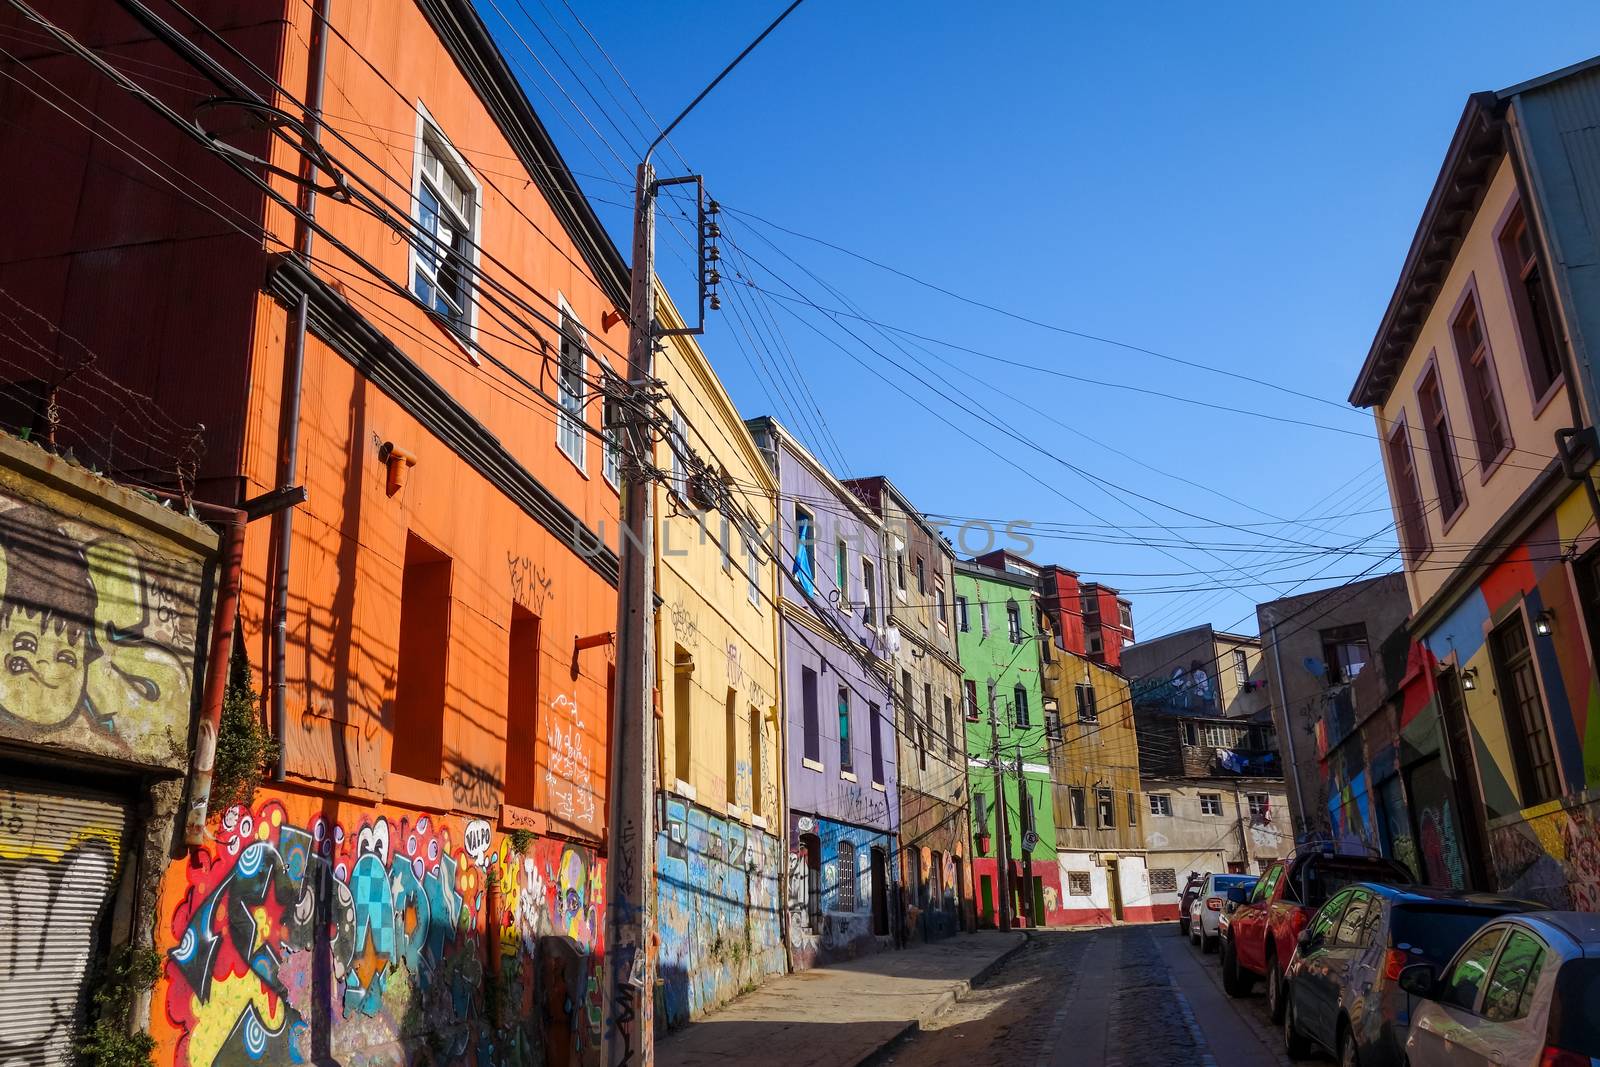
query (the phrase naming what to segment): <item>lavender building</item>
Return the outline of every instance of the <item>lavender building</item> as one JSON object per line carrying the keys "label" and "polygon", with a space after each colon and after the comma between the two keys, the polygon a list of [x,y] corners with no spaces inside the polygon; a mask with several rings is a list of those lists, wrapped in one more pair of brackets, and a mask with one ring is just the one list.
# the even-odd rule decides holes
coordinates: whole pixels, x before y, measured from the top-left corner
{"label": "lavender building", "polygon": [[889,946],[896,924],[899,805],[894,712],[885,661],[888,629],[884,600],[880,521],[776,420],[765,416],[748,424],[779,481],[778,521],[773,540],[778,555],[783,698],[787,753],[786,784],[789,827],[788,927],[792,960],[796,969],[857,956]]}

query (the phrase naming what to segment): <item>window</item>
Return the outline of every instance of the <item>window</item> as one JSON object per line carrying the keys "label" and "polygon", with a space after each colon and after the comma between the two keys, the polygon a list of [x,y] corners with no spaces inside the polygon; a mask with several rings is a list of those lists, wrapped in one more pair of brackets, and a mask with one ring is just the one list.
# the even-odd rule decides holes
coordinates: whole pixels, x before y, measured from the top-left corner
{"label": "window", "polygon": [[976,826],[976,832],[980,835],[985,835],[989,833],[989,822],[988,799],[986,794],[974,792],[973,797],[973,809]]}
{"label": "window", "polygon": [[1096,657],[1101,655],[1103,651],[1103,639],[1101,633],[1096,632],[1088,634],[1086,642],[1086,649],[1089,656]]}
{"label": "window", "polygon": [[1236,683],[1243,685],[1247,683],[1249,678],[1249,669],[1247,656],[1244,650],[1238,648],[1231,650],[1232,662]]}
{"label": "window", "polygon": [[1545,397],[1563,376],[1558,337],[1553,315],[1554,305],[1542,274],[1531,230],[1520,202],[1514,209],[1500,235],[1501,258],[1511,291],[1513,306],[1535,400]]}
{"label": "window", "polygon": [[1152,816],[1166,817],[1172,814],[1171,798],[1168,794],[1160,793],[1152,793],[1147,795],[1149,810]]}
{"label": "window", "polygon": [[1199,797],[1201,813],[1204,816],[1220,816],[1222,812],[1221,795],[1216,793],[1200,793]]}
{"label": "window", "polygon": [[972,679],[963,679],[963,691],[964,713],[966,720],[974,722],[979,721],[979,707],[976,681]]}
{"label": "window", "polygon": [[1149,870],[1149,884],[1151,893],[1177,893],[1176,871],[1172,868],[1157,868]]}
{"label": "window", "polygon": [[948,631],[948,622],[946,592],[942,576],[935,581],[935,600],[936,620],[940,630]]}
{"label": "window", "polygon": [[1329,685],[1337,685],[1352,682],[1365,666],[1369,655],[1367,632],[1364,623],[1355,623],[1319,631],[1321,639],[1326,676]]}
{"label": "window", "polygon": [[[586,446],[587,440],[585,412],[587,397],[586,367],[587,355],[581,327],[563,306],[560,315],[561,333],[558,372],[558,400],[560,408],[557,419],[557,442],[560,449],[581,471],[586,470]],[[681,417],[674,415],[674,429],[681,427]],[[681,468],[675,458],[673,468],[675,478]]]}
{"label": "window", "polygon": [[878,622],[875,573],[872,561],[863,556],[862,563],[864,611],[863,620],[868,627],[876,627]]}
{"label": "window", "polygon": [[1559,797],[1561,788],[1522,612],[1518,610],[1491,633],[1491,651],[1498,683],[1499,694],[1522,796],[1522,807],[1528,807]]}
{"label": "window", "polygon": [[1425,555],[1430,546],[1419,483],[1406,422],[1402,419],[1388,437],[1386,445],[1391,476],[1398,508],[1399,531],[1408,560],[1415,561]]}
{"label": "window", "polygon": [[1007,605],[1006,611],[1009,641],[1013,644],[1022,644],[1022,630],[1019,606],[1012,600]]}
{"label": "window", "polygon": [[1259,823],[1269,822],[1271,817],[1270,798],[1269,794],[1249,793],[1246,797],[1249,812],[1252,822]]}
{"label": "window", "polygon": [[760,562],[753,535],[746,533],[745,542],[747,582],[747,596],[749,603],[759,609],[760,605]]}
{"label": "window", "polygon": [[1053,740],[1061,740],[1062,732],[1060,717],[1056,701],[1047,698],[1044,702],[1044,716],[1045,728],[1047,737]]}
{"label": "window", "polygon": [[1131,631],[1132,627],[1131,612],[1131,605],[1119,601],[1119,622],[1122,629]]}
{"label": "window", "polygon": [[[538,737],[539,679],[540,642],[538,617],[521,605],[513,603],[512,608],[508,651],[505,765],[506,769],[532,767],[532,757]],[[535,773],[506,773],[505,778],[505,803],[530,808],[535,804]]]}
{"label": "window", "polygon": [[1101,788],[1096,790],[1098,825],[1100,829],[1110,829],[1115,827],[1115,807],[1114,792],[1110,789]]}
{"label": "window", "polygon": [[980,634],[982,638],[987,638],[990,632],[988,606],[987,602],[980,600],[979,604]]}
{"label": "window", "polygon": [[675,646],[674,657],[674,701],[673,705],[674,723],[674,772],[677,779],[686,782],[691,780],[692,719],[692,688],[694,664],[692,656],[680,646]]}
{"label": "window", "polygon": [[1138,820],[1138,809],[1135,792],[1131,791],[1126,793],[1126,803],[1128,824],[1130,829],[1136,829]]}
{"label": "window", "polygon": [[1579,603],[1584,615],[1591,648],[1600,649],[1600,550],[1592,549],[1573,563]]}
{"label": "window", "polygon": [[906,568],[905,547],[903,542],[896,538],[894,544],[895,588],[900,600],[904,600],[907,588],[906,581]]}
{"label": "window", "polygon": [[722,568],[725,574],[731,574],[733,551],[733,525],[725,514],[720,519],[718,539],[720,551]]}
{"label": "window", "polygon": [[669,471],[668,483],[671,491],[679,498],[687,499],[688,481],[688,470],[682,452],[687,449],[687,436],[686,423],[681,414],[674,411],[670,421],[670,431],[665,441]]}
{"label": "window", "polygon": [[1333,943],[1348,947],[1360,947],[1366,945],[1371,937],[1373,921],[1382,921],[1382,907],[1373,898],[1371,894],[1363,890],[1354,890],[1332,939]]}
{"label": "window", "polygon": [[1258,873],[1265,873],[1272,864],[1276,862],[1275,858],[1259,858],[1256,860]]}
{"label": "window", "polygon": [[1506,931],[1506,927],[1490,927],[1474,938],[1458,956],[1456,965],[1446,976],[1441,1001],[1470,1011],[1475,1011],[1478,994],[1484,984],[1497,949]]}
{"label": "window", "polygon": [[1465,503],[1454,439],[1450,428],[1437,367],[1429,367],[1418,388],[1419,406],[1442,516],[1448,521]]}
{"label": "window", "polygon": [[450,558],[409,531],[406,535],[402,580],[394,705],[394,732],[390,750],[390,771],[430,783],[440,782],[443,766],[444,716],[449,643],[450,596],[452,563]]}
{"label": "window", "polygon": [[1086,802],[1086,793],[1082,787],[1069,787],[1069,811],[1072,827],[1083,828],[1087,827]]}
{"label": "window", "polygon": [[869,703],[869,716],[872,771],[872,782],[881,785],[885,783],[882,736],[882,720],[881,707],[876,703]]}
{"label": "window", "polygon": [[837,873],[838,883],[836,909],[842,912],[854,912],[857,908],[857,870],[855,846],[850,841],[840,841],[838,845],[837,860]]}
{"label": "window", "polygon": [[1542,970],[1544,947],[1535,937],[1519,929],[1512,929],[1495,964],[1483,997],[1482,1014],[1488,1021],[1509,1022],[1527,1015]]}
{"label": "window", "polygon": [[[478,204],[477,187],[469,172],[437,128],[422,121],[419,168],[415,193],[418,237],[413,256],[413,291],[418,300],[457,334],[469,335],[473,322],[475,253]],[[563,314],[563,332],[567,325]]]}
{"label": "window", "polygon": [[622,415],[619,405],[608,396],[603,403],[603,452],[602,475],[606,482],[614,488],[620,488],[623,432],[621,421]]}
{"label": "window", "polygon": [[947,756],[953,760],[957,753],[956,727],[954,710],[952,698],[947,692],[944,696],[944,717],[945,721]]}
{"label": "window", "polygon": [[725,765],[724,772],[726,799],[729,804],[737,804],[738,761],[739,749],[736,741],[738,729],[737,716],[738,690],[728,686],[725,699]]}
{"label": "window", "polygon": [[819,763],[821,759],[820,743],[820,722],[818,696],[818,673],[809,667],[803,667],[802,672],[803,758]]}
{"label": "window", "polygon": [[811,513],[797,505],[795,509],[796,540],[793,570],[798,584],[809,597],[816,594],[815,569],[815,554],[816,542],[814,518]]}
{"label": "window", "polygon": [[1277,884],[1284,874],[1284,867],[1282,863],[1275,863],[1258,879],[1250,899],[1252,903],[1261,901],[1270,898],[1275,890]]}
{"label": "window", "polygon": [[1320,938],[1326,943],[1337,926],[1355,890],[1347,889],[1338,893],[1324,905],[1314,916],[1308,926],[1311,937]]}
{"label": "window", "polygon": [[759,710],[753,704],[749,709],[750,735],[749,757],[750,763],[750,786],[751,796],[750,811],[752,816],[762,815],[763,773],[763,721]]}
{"label": "window", "polygon": [[927,591],[927,586],[924,559],[920,555],[915,557],[914,563],[918,596],[926,597]]}
{"label": "window", "polygon": [[1031,723],[1027,689],[1021,685],[1014,686],[1013,700],[1014,722],[1017,727],[1028,727]]}
{"label": "window", "polygon": [[1091,884],[1089,871],[1069,871],[1067,875],[1068,883],[1067,888],[1069,896],[1088,897],[1091,893]]}
{"label": "window", "polygon": [[849,590],[849,567],[848,552],[846,543],[843,539],[836,541],[835,548],[836,588],[838,592],[838,606],[847,609],[850,603]]}
{"label": "window", "polygon": [[991,723],[995,722],[996,716],[995,716],[997,697],[997,686],[993,677],[987,680],[987,704]]}
{"label": "window", "polygon": [[927,744],[925,748],[931,748],[936,738],[934,727],[934,706],[933,693],[931,684],[924,683],[924,711],[926,722],[926,738]]}
{"label": "window", "polygon": [[837,692],[839,727],[839,759],[841,771],[850,771],[852,767],[851,720],[848,689],[840,687]]}
{"label": "window", "polygon": [[1469,289],[1465,302],[1452,326],[1452,334],[1464,381],[1480,464],[1486,470],[1511,447],[1511,441],[1498,381],[1475,292]]}
{"label": "window", "polygon": [[955,600],[957,625],[960,632],[970,632],[970,622],[968,608],[969,604],[967,596],[958,595]]}
{"label": "window", "polygon": [[1079,683],[1075,687],[1078,721],[1092,723],[1097,721],[1096,695],[1094,685]]}

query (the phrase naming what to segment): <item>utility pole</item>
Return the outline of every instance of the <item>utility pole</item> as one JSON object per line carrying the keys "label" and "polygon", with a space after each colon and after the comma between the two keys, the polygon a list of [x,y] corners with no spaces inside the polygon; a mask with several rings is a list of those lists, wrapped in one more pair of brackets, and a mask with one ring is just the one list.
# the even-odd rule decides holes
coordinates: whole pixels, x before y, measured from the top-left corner
{"label": "utility pole", "polygon": [[1239,786],[1235,783],[1233,790],[1240,847],[1244,865],[1245,872],[1248,873],[1251,861],[1243,812],[1240,801]]}
{"label": "utility pole", "polygon": [[1019,794],[1019,816],[1025,816],[1019,843],[1022,847],[1023,885],[1020,895],[1027,927],[1031,928],[1038,925],[1034,910],[1032,891],[1032,850],[1027,841],[1027,835],[1033,831],[1032,798],[1022,771],[1022,740],[1017,745],[1016,776]]}
{"label": "utility pole", "polygon": [[994,772],[994,781],[998,844],[997,885],[1001,929],[1009,931],[1012,926],[1008,833],[1004,787],[1004,772],[1000,752],[998,725],[995,714],[994,702],[992,697],[989,702],[989,716],[991,728],[991,759]]}
{"label": "utility pole", "polygon": [[[629,405],[624,437],[632,452],[625,466],[616,646],[619,678],[609,731],[613,752],[608,792],[609,855],[603,993],[605,1000],[605,1062],[610,1066],[653,1063],[653,962],[649,944],[654,843],[652,770],[654,677],[653,530],[649,415],[640,405]],[[634,390],[645,389],[652,380],[655,344],[654,249],[655,181],[653,168],[646,158],[637,168],[630,302],[629,383]]]}

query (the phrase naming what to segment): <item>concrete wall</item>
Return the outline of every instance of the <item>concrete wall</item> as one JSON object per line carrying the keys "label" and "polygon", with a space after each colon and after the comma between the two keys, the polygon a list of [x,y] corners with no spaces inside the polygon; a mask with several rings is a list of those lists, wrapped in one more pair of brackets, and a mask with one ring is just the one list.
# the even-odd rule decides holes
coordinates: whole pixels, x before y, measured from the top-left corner
{"label": "concrete wall", "polygon": [[[1145,863],[1148,871],[1167,869],[1174,870],[1175,892],[1151,892],[1150,903],[1156,918],[1175,917],[1178,898],[1189,872],[1224,873],[1230,864],[1256,875],[1268,861],[1290,854],[1294,846],[1288,798],[1283,781],[1276,779],[1216,779],[1184,780],[1146,777],[1143,781]],[[1268,797],[1268,815],[1264,820],[1251,817],[1248,801],[1250,793]],[[1221,801],[1221,815],[1203,815],[1201,794],[1217,794]],[[1149,807],[1151,795],[1167,796],[1171,815],[1153,815]]]}
{"label": "concrete wall", "polygon": [[[1124,647],[1122,654],[1123,673],[1130,681],[1134,700],[1141,706],[1159,706],[1184,714],[1248,717],[1269,707],[1259,639],[1216,631],[1204,625]],[[1232,653],[1236,649],[1245,652],[1246,670],[1244,680],[1239,678]]]}

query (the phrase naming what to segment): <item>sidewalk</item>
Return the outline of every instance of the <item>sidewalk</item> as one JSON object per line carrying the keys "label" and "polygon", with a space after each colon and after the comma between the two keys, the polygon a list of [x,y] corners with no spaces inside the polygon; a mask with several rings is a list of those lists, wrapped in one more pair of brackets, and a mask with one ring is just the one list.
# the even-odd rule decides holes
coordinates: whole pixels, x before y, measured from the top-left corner
{"label": "sidewalk", "polygon": [[809,1064],[852,1067],[956,1002],[977,981],[1025,943],[1026,934],[991,932],[957,936],[943,941],[780,977],[658,1042],[655,1059],[659,1067],[694,1067],[711,1064],[758,1062],[764,1067],[805,1067]]}

